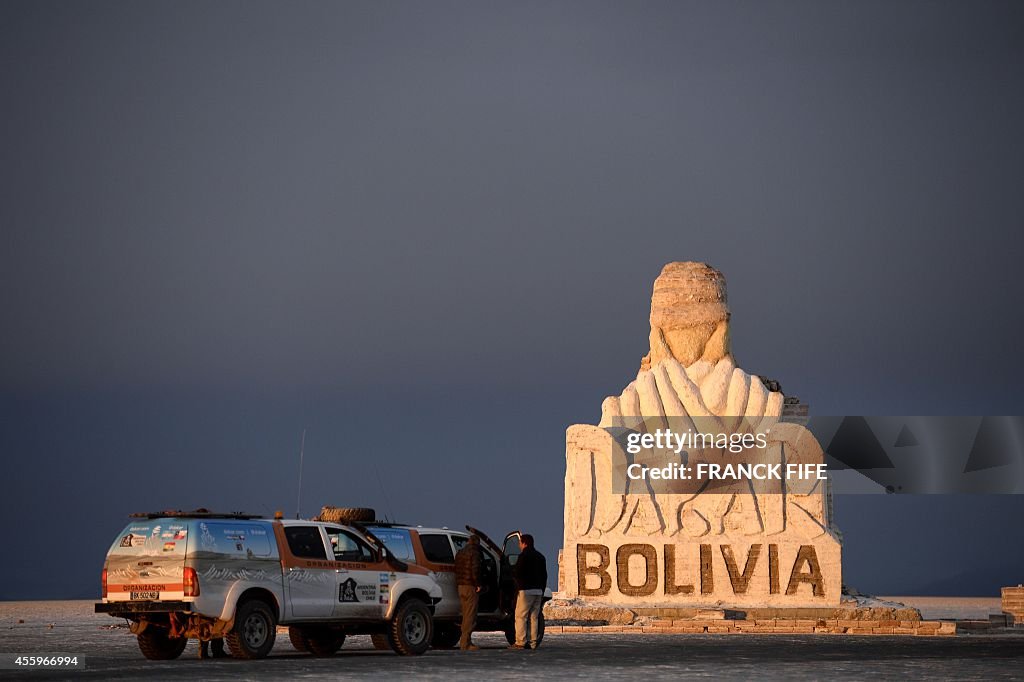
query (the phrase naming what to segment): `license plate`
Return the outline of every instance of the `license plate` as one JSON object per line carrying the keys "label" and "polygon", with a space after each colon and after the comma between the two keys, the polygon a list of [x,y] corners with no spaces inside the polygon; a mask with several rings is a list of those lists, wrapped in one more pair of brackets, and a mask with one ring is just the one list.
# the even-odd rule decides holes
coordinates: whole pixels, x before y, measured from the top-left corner
{"label": "license plate", "polygon": [[130,592],[130,600],[158,600],[160,593],[156,591],[148,591],[136,592],[132,591],[134,592]]}

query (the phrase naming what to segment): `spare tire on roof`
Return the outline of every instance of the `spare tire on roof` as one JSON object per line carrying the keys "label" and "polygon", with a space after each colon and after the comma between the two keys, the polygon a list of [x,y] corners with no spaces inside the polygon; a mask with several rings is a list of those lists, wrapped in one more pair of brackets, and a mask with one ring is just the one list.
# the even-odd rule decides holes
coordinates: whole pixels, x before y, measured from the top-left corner
{"label": "spare tire on roof", "polygon": [[351,508],[327,506],[323,506],[319,515],[314,520],[335,523],[366,523],[374,521],[376,518],[375,510],[371,508]]}

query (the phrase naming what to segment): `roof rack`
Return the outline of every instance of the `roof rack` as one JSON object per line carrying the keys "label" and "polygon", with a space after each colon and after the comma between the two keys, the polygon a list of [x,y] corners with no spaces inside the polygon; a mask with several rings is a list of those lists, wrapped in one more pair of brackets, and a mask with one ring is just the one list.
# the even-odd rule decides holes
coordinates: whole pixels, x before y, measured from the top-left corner
{"label": "roof rack", "polygon": [[155,512],[138,512],[129,515],[129,518],[144,518],[148,519],[165,518],[195,518],[218,519],[233,519],[244,520],[261,518],[261,515],[255,514],[249,514],[242,512],[227,512],[223,513],[213,512],[203,508],[190,511],[176,510],[167,510]]}

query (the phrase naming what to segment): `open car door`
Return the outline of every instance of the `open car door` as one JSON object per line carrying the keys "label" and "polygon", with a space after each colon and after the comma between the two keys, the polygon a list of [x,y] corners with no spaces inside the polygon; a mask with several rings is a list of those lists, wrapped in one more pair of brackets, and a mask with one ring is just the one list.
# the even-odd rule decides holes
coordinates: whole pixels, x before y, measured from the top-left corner
{"label": "open car door", "polygon": [[483,613],[492,613],[496,610],[505,610],[506,600],[502,584],[502,551],[485,533],[467,524],[466,530],[480,539],[482,545],[480,549],[482,562],[481,569],[484,588],[481,592],[478,604],[478,612]]}
{"label": "open car door", "polygon": [[514,615],[518,591],[516,587],[513,575],[513,568],[518,560],[521,550],[519,541],[521,536],[521,531],[514,531],[505,536],[501,554],[501,575],[500,588],[502,609],[510,615]]}
{"label": "open car door", "polygon": [[505,537],[504,543],[502,551],[503,563],[507,563],[510,567],[515,565],[521,552],[520,541],[522,534],[520,531],[513,531]]}
{"label": "open car door", "polygon": [[515,585],[512,580],[512,574],[501,548],[481,530],[467,524],[466,529],[480,539],[480,543],[486,546],[487,551],[483,551],[483,582],[486,588],[480,595],[480,605],[479,609],[481,613],[500,610],[510,615],[515,611]]}
{"label": "open car door", "polygon": [[501,556],[502,552],[500,548],[493,541],[493,540],[482,531],[471,526],[467,525],[465,527],[468,532],[479,537],[481,541],[494,551],[497,555]]}

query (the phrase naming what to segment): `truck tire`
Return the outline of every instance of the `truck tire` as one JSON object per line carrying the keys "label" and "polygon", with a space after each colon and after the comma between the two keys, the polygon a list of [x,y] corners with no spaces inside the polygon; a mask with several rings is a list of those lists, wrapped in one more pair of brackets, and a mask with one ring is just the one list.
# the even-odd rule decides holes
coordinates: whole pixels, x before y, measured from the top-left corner
{"label": "truck tire", "polygon": [[436,649],[451,649],[455,647],[459,644],[461,637],[461,628],[453,623],[434,623],[434,634],[432,639],[431,646]]}
{"label": "truck tire", "polygon": [[392,650],[389,637],[387,634],[373,634],[370,638],[375,649],[380,650]]}
{"label": "truck tire", "polygon": [[433,633],[432,618],[429,608],[423,601],[413,596],[400,603],[391,621],[388,634],[390,643],[393,650],[400,655],[421,655],[429,649]]}
{"label": "truck tire", "polygon": [[324,506],[321,510],[318,520],[332,523],[366,523],[373,522],[376,518],[375,510],[371,508],[346,508],[340,507]]}
{"label": "truck tire", "polygon": [[188,638],[170,638],[168,630],[156,627],[148,627],[137,635],[138,645],[145,658],[152,660],[172,660],[178,658],[184,650],[188,642]]}
{"label": "truck tire", "polygon": [[305,653],[309,651],[309,646],[302,629],[297,626],[290,626],[288,630],[289,635],[289,639],[292,645],[297,651]]}
{"label": "truck tire", "polygon": [[[510,645],[515,644],[516,640],[515,623],[514,618],[505,632],[506,639]],[[538,618],[538,628],[539,632],[537,640],[538,647],[542,643],[545,630],[545,622],[543,613],[541,613]]]}
{"label": "truck tire", "polygon": [[224,637],[233,657],[243,659],[256,659],[266,657],[274,645],[276,634],[276,621],[272,609],[264,602],[258,599],[243,602],[236,610],[234,628]]}

